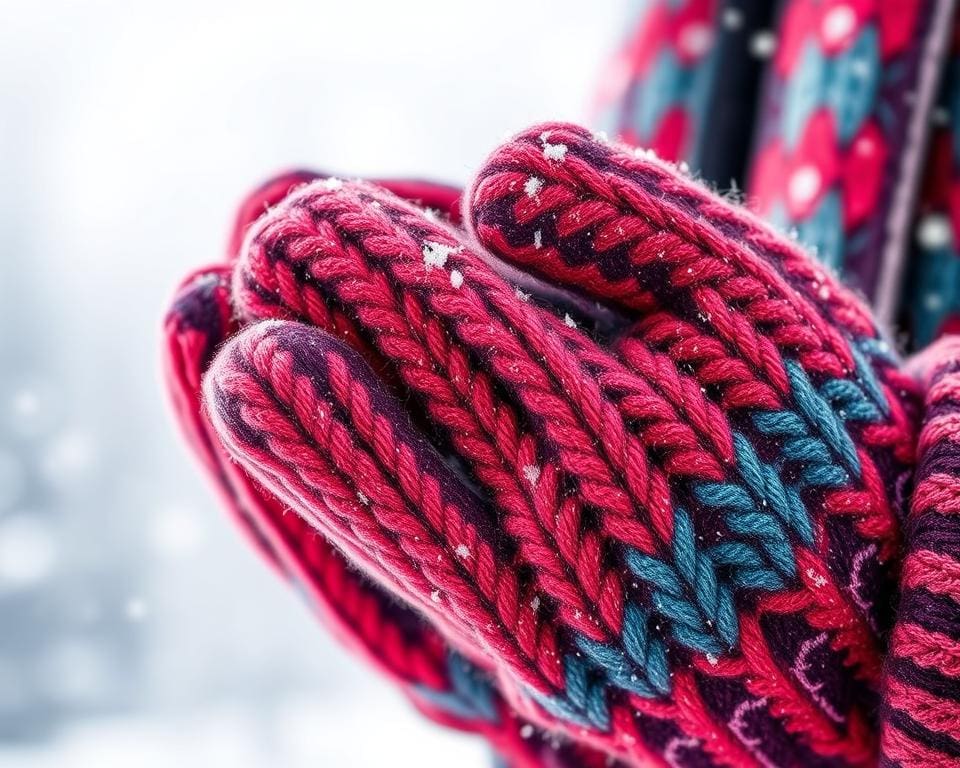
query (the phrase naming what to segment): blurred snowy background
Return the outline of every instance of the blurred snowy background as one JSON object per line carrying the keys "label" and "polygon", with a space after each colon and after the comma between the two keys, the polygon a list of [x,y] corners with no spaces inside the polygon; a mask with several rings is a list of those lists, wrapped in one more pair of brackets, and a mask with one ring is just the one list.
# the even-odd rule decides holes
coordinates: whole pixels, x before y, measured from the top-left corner
{"label": "blurred snowy background", "polygon": [[158,327],[165,302],[186,270],[219,258],[234,204],[249,187],[278,169],[307,165],[347,174],[417,175],[461,182],[504,135],[538,119],[580,119],[623,10],[620,2],[486,0],[465,4],[437,0],[238,3],[215,0],[147,4],[120,0],[31,3],[0,1],[0,220],[4,268],[0,274],[0,767],[137,767],[481,766],[489,760],[477,741],[444,733],[423,722],[389,686],[334,644],[301,603],[264,567],[231,527],[177,439],[158,382]]}

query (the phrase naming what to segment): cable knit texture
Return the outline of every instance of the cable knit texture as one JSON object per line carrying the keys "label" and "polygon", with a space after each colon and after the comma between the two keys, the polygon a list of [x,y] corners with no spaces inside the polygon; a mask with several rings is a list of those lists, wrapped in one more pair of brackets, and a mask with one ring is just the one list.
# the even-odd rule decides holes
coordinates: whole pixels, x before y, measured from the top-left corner
{"label": "cable knit texture", "polygon": [[591,765],[612,758],[629,765],[870,765],[878,759],[877,712],[901,524],[914,458],[917,388],[878,333],[867,309],[794,244],[657,159],[603,141],[574,125],[532,127],[493,152],[463,200],[467,233],[449,215],[455,190],[393,183],[406,201],[380,184],[293,176],[264,187],[264,200],[247,204],[238,231],[246,230],[265,201],[270,208],[249,227],[235,263],[188,279],[167,321],[171,380],[182,422],[229,503],[267,556],[300,584],[347,638],[390,674],[432,718],[485,733],[511,765]]}
{"label": "cable knit texture", "polygon": [[[263,489],[224,451],[200,403],[200,382],[219,346],[242,327],[230,305],[230,265],[225,263],[196,271],[185,279],[175,296],[164,323],[164,363],[167,387],[176,417],[187,440],[224,502],[257,551],[298,590],[340,640],[396,683],[424,715],[443,725],[484,735],[498,752],[507,755],[510,768],[606,766],[606,757],[577,744],[546,739],[507,707],[488,672],[453,651],[432,626],[357,571],[351,562],[281,501]],[[298,186],[323,177],[315,172],[295,171],[277,177],[253,192],[242,204],[227,248],[227,262],[232,261],[250,224]],[[381,185],[456,218],[459,189],[414,181],[380,181]]]}
{"label": "cable knit texture", "polygon": [[903,560],[899,608],[886,667],[882,729],[883,765],[909,767],[956,764],[960,757],[960,563],[957,543],[960,539],[960,448],[958,444],[960,417],[960,339],[949,336],[912,361],[912,368],[924,385],[926,397],[923,425],[920,434],[915,488],[906,527],[907,549]]}

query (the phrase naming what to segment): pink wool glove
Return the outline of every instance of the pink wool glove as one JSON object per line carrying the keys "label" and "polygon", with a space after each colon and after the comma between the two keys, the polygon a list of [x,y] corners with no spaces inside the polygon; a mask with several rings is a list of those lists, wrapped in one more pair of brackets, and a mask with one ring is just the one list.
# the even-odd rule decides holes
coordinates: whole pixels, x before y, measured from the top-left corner
{"label": "pink wool glove", "polygon": [[[233,306],[248,327],[221,349],[205,380],[204,441],[216,435],[241,468],[380,585],[412,608],[411,619],[438,649],[448,645],[472,667],[522,736],[533,731],[524,721],[632,765],[867,765],[876,760],[875,711],[900,510],[914,458],[914,387],[878,336],[867,310],[793,244],[656,160],[599,141],[575,126],[553,125],[532,128],[497,151],[482,169],[466,201],[473,238],[372,184],[321,181],[299,189],[259,219],[248,234],[233,275]],[[569,765],[588,765],[598,757],[570,748]],[[532,757],[547,766],[564,757],[551,750]],[[365,646],[380,657],[376,638]]]}
{"label": "pink wool glove", "polygon": [[[200,401],[200,382],[218,347],[243,326],[230,307],[229,275],[247,229],[262,214],[298,187],[324,177],[314,172],[298,171],[281,175],[254,191],[241,205],[228,244],[226,262],[199,270],[189,276],[178,290],[166,318],[164,360],[168,391],[181,429],[227,507],[254,546],[275,570],[291,582],[339,639],[396,683],[424,715],[445,726],[484,735],[509,768],[545,766],[601,765],[602,756],[592,756],[582,746],[549,741],[513,713],[486,676],[452,650],[435,629],[351,567],[343,555],[273,495],[261,487],[223,450]],[[452,220],[459,221],[457,188],[417,181],[394,180],[377,182],[382,186]]]}

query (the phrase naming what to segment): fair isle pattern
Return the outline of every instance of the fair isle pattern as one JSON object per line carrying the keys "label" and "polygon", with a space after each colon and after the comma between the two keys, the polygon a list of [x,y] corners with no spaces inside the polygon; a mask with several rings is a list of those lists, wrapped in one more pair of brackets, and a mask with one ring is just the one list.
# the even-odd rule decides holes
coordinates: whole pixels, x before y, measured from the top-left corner
{"label": "fair isle pattern", "polygon": [[[787,538],[804,544],[811,532],[797,493],[803,486],[835,488],[825,507],[843,515],[855,497],[878,514],[857,524],[866,540],[861,552],[877,551],[868,541],[877,540],[889,558],[895,528],[876,462],[892,452],[909,465],[910,427],[906,415],[890,407],[889,391],[899,389],[903,379],[882,361],[874,361],[892,380],[880,386],[863,356],[880,354],[882,346],[847,294],[814,270],[802,254],[772,237],[767,230],[646,157],[635,158],[597,142],[586,132],[565,126],[541,126],[525,133],[496,153],[481,172],[471,197],[472,223],[481,242],[494,252],[527,269],[625,309],[640,309],[645,318],[621,342],[627,364],[652,357],[634,335],[656,347],[660,341],[681,361],[708,372],[710,385],[730,384],[727,406],[762,405],[763,412],[752,415],[753,427],[782,444],[777,473],[761,463],[747,438],[735,433],[740,484],[704,484],[694,492],[701,506],[729,509],[727,521],[732,533],[747,532],[759,540],[759,547],[726,541],[715,549],[714,562],[743,567],[742,586],[782,590],[784,577],[795,576],[788,551],[779,546]],[[797,365],[788,361],[777,371],[784,383],[772,388],[739,360],[718,366],[724,349],[710,335],[718,327],[728,344],[739,345],[752,334],[745,325],[722,319],[730,314],[724,300],[752,298],[768,319],[773,317],[773,299],[762,298],[773,278],[762,286],[732,274],[729,265],[742,244],[725,242],[723,264],[710,265],[708,249],[684,246],[672,232],[689,226],[688,243],[710,245],[728,231],[765,254],[797,281],[793,287],[814,295],[838,323],[856,334],[846,365],[831,363],[810,348],[806,353],[809,367],[855,374],[853,378],[826,379],[818,393]],[[697,320],[707,326],[703,331],[655,306],[649,287],[666,283],[677,289],[693,287]],[[676,557],[679,569],[627,555],[655,585],[656,600],[677,592],[689,570],[687,555]],[[849,434],[859,420],[879,450],[873,458],[854,448]],[[807,465],[798,485],[785,487],[778,478],[790,456]],[[698,284],[724,274],[737,294],[713,297]],[[667,614],[680,616],[680,630],[695,645],[702,641],[683,624],[690,612],[670,603]],[[855,656],[862,654],[870,642],[850,635],[846,647]],[[723,422],[711,419],[712,432],[722,442]],[[722,613],[709,618],[711,626],[723,628]],[[727,603],[712,596],[705,604],[720,608]],[[703,218],[713,218],[719,231],[711,233]],[[822,590],[828,581],[818,574],[813,582]],[[678,541],[689,541],[685,519]],[[684,224],[695,205],[699,217]],[[765,568],[759,566],[758,549],[766,556]],[[668,301],[678,305],[686,300],[674,294]],[[564,147],[562,160],[556,160],[556,146]],[[763,369],[762,357],[753,352],[758,369]],[[876,658],[865,662],[876,675]],[[619,262],[629,256],[632,268]],[[537,180],[533,195],[529,179]],[[827,331],[831,347],[837,340]]]}
{"label": "fair isle pattern", "polygon": [[780,18],[776,53],[769,69],[758,125],[758,147],[750,169],[749,200],[756,211],[785,230],[794,230],[825,264],[844,272],[850,282],[874,299],[883,270],[894,268],[881,262],[891,229],[891,207],[900,184],[912,187],[918,182],[903,162],[909,152],[919,149],[923,136],[908,138],[926,83],[921,81],[923,59],[933,28],[932,20],[937,0],[882,2],[878,0],[790,0]]}
{"label": "fair isle pattern", "polygon": [[[200,381],[217,348],[239,329],[229,302],[229,265],[223,264],[199,270],[186,279],[174,298],[164,324],[165,337],[164,360],[168,394],[184,436],[210,478],[224,503],[255,547],[281,576],[290,581],[342,642],[399,685],[422,712],[439,724],[484,735],[510,768],[538,768],[549,761],[551,765],[575,767],[606,764],[604,757],[576,744],[561,744],[542,738],[540,732],[514,714],[501,697],[489,674],[451,650],[435,630],[352,568],[343,555],[286,506],[255,483],[225,454],[200,405]],[[235,231],[245,230],[266,208],[282,199],[291,189],[318,178],[317,173],[297,172],[280,176],[252,193],[241,208]],[[395,188],[445,211],[456,197],[448,188],[416,182],[387,182]],[[240,238],[232,235],[227,254],[234,254]]]}
{"label": "fair isle pattern", "polygon": [[931,142],[926,163],[924,182],[913,223],[914,227],[900,319],[908,328],[914,349],[921,349],[939,336],[960,331],[960,16],[954,18],[952,48],[933,125]]}
{"label": "fair isle pattern", "polygon": [[[359,563],[433,620],[460,651],[486,647],[510,702],[548,728],[558,728],[634,762],[674,753],[695,764],[761,765],[772,756],[788,764],[866,764],[874,751],[868,694],[879,674],[876,597],[897,529],[888,491],[910,464],[911,428],[900,398],[906,384],[886,358],[866,311],[788,243],[661,164],[632,157],[570,126],[541,126],[506,146],[483,170],[471,197],[473,225],[493,253],[642,321],[614,342],[615,355],[541,302],[506,283],[457,233],[369,184],[311,185],[290,197],[253,226],[238,264],[233,294],[244,318],[297,320],[328,329],[331,312],[347,318],[358,342],[375,351],[382,385],[367,366],[325,334],[288,323],[257,326],[228,346],[208,383],[207,397],[219,434],[241,464],[334,541],[364,540]],[[415,418],[473,481],[467,486],[409,425],[387,388],[419,406]],[[611,216],[602,197],[608,183],[628,208]],[[678,240],[665,221],[681,222],[693,241]],[[628,271],[616,262],[625,254],[640,260]],[[509,152],[522,170],[497,165]],[[474,486],[490,499],[478,506]]]}
{"label": "fair isle pattern", "polygon": [[713,23],[717,0],[641,0],[635,2],[625,26],[627,31],[603,73],[593,109],[595,123],[626,142],[651,148],[670,160],[688,159],[704,121],[703,113],[713,74],[710,55],[714,36]]}
{"label": "fair isle pattern", "polygon": [[882,717],[882,767],[914,768],[960,764],[960,568],[960,379],[960,341],[954,336],[933,345],[914,364],[926,390],[925,414],[919,440],[917,473],[910,514],[905,527],[907,550],[903,563],[899,609],[886,668]]}

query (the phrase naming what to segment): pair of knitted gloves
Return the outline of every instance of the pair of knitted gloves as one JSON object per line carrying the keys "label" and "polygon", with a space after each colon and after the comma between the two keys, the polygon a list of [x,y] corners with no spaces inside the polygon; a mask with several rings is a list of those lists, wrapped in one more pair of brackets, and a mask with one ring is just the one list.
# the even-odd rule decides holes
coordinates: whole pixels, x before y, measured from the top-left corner
{"label": "pair of knitted gloves", "polygon": [[441,723],[483,734],[510,768],[597,766],[864,766],[883,760],[906,765],[922,757],[931,739],[958,729],[935,705],[960,667],[960,629],[950,590],[960,591],[951,514],[959,509],[952,441],[956,418],[954,344],[948,340],[906,368],[877,330],[869,309],[791,241],[652,155],[623,148],[574,125],[552,124],[529,128],[493,152],[466,193],[430,183],[342,181],[309,173],[286,174],[256,191],[242,207],[224,262],[193,273],[178,291],[165,322],[167,381],[181,425],[229,507],[263,555],[305,595],[339,636],[395,681],[426,715]]}

